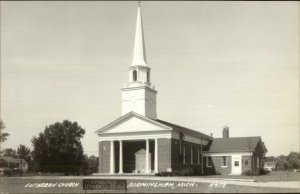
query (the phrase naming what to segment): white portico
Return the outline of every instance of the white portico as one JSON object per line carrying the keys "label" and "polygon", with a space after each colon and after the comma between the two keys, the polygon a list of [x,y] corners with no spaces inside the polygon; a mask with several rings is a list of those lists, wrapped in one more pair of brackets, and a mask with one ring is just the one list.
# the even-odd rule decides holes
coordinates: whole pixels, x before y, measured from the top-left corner
{"label": "white portico", "polygon": [[[115,173],[116,171],[115,167],[116,163],[115,157],[116,153],[115,145],[117,141],[119,147],[118,151],[119,161],[119,168],[118,173],[123,173],[123,161],[124,153],[123,144],[131,142],[144,142],[144,146],[140,146],[137,150],[145,149],[145,165],[144,173],[154,173],[158,172],[158,139],[165,138],[171,139],[172,135],[172,128],[169,127],[138,114],[134,112],[130,112],[108,125],[99,130],[99,133],[98,133],[100,141],[110,141],[110,155],[109,159],[110,163],[110,173]],[[152,150],[153,154],[150,153],[150,142],[151,140],[154,148]],[[150,154],[154,157],[154,165],[151,165]],[[128,173],[137,172],[136,164],[135,168],[128,171]],[[134,150],[131,154],[136,153]],[[155,167],[151,170],[151,166]],[[129,147],[128,149],[133,149]]]}
{"label": "white portico", "polygon": [[[180,137],[180,133],[184,132],[185,134],[184,141],[199,145],[197,154],[198,156],[194,158],[200,158],[200,145],[208,145],[209,137],[199,132],[192,132],[185,128],[179,128],[179,126],[168,123],[164,124],[164,121],[151,119],[134,112],[130,112],[104,127],[97,132],[99,137],[99,157],[101,158],[100,165],[103,173],[109,173],[113,174],[120,173],[141,173],[145,174],[156,173],[160,171],[165,171],[172,170],[171,157],[171,150],[179,146]],[[144,149],[144,154],[144,169],[140,169],[140,165],[136,157]],[[198,159],[198,164],[200,164],[200,160]],[[175,141],[174,145],[171,144]]]}

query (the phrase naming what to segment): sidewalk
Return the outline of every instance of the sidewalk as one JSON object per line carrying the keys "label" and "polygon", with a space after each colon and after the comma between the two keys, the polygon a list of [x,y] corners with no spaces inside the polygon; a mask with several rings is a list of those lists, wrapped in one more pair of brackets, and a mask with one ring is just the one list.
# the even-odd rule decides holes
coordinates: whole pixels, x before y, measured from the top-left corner
{"label": "sidewalk", "polygon": [[71,179],[69,178],[76,179],[117,179],[138,180],[142,180],[163,181],[175,181],[186,182],[207,183],[216,183],[234,185],[246,186],[257,187],[263,187],[282,188],[299,189],[300,192],[300,181],[287,181],[265,182],[256,182],[255,183],[253,179],[232,179],[212,178],[196,177],[192,176],[188,177],[189,176],[183,177],[169,177],[147,176],[125,176],[119,175],[117,176],[68,176],[64,177],[60,176],[54,176],[48,177],[50,176],[44,177],[46,176],[26,177],[20,177],[18,178],[31,179]]}
{"label": "sidewalk", "polygon": [[295,188],[300,190],[300,182],[298,181],[288,181],[268,182],[254,182],[254,180],[250,179],[223,179],[219,178],[213,179],[214,178],[193,177],[158,177],[154,176],[150,177],[138,176],[110,176],[100,177],[95,176],[91,177],[83,177],[86,178],[99,178],[120,179],[149,180],[158,181],[156,180],[167,181],[176,181],[189,182],[210,183],[217,183],[228,184],[245,186],[262,187],[267,187],[288,188]]}

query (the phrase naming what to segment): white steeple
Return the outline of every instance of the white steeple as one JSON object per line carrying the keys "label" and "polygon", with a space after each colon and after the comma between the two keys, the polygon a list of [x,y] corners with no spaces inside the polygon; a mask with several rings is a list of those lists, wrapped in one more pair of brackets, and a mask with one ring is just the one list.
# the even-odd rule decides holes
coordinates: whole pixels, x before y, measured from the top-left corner
{"label": "white steeple", "polygon": [[139,2],[137,14],[136,31],[135,36],[135,40],[134,49],[133,58],[131,66],[147,66],[146,57],[145,47],[144,43],[143,28],[141,13],[140,2]]}
{"label": "white steeple", "polygon": [[154,88],[150,81],[150,76],[151,68],[146,64],[145,47],[144,40],[140,4],[138,8],[135,39],[133,59],[131,66],[129,68],[129,82],[124,84],[122,91],[122,116],[132,111],[153,119],[156,119],[157,116],[156,111],[156,96],[157,92]]}

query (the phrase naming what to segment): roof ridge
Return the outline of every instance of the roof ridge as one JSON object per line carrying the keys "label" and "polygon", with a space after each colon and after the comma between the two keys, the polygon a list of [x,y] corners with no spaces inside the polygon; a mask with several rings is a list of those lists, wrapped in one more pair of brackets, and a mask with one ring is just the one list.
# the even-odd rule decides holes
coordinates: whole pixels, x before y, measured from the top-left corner
{"label": "roof ridge", "polygon": [[214,139],[212,137],[206,134],[196,130],[181,126],[181,125],[176,124],[166,121],[158,119],[152,119],[158,122],[162,122],[170,125],[174,125],[176,127],[181,128],[187,130],[189,130],[196,133],[201,133],[199,134],[209,137],[207,138],[211,138]]}
{"label": "roof ridge", "polygon": [[224,137],[216,138],[213,139],[227,139],[240,138],[261,138],[261,136],[245,136],[247,137],[243,136],[245,137],[234,137],[222,138]]}

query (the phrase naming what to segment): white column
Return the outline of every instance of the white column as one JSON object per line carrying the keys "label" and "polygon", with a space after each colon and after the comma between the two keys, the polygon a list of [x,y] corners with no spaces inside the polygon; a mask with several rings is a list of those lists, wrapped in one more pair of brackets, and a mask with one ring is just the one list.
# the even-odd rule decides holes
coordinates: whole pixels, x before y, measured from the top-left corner
{"label": "white column", "polygon": [[154,172],[157,173],[158,173],[158,141],[159,140],[155,139],[155,153],[154,168]]}
{"label": "white column", "polygon": [[114,141],[110,141],[110,173],[113,174],[115,173],[115,164],[114,149]]}
{"label": "white column", "polygon": [[146,165],[146,172],[144,173],[149,173],[149,139],[146,139],[146,163],[145,161]]}
{"label": "white column", "polygon": [[119,142],[119,173],[123,173],[123,144],[121,139]]}

